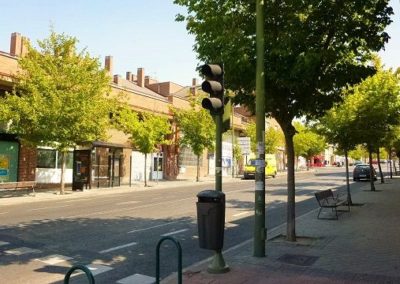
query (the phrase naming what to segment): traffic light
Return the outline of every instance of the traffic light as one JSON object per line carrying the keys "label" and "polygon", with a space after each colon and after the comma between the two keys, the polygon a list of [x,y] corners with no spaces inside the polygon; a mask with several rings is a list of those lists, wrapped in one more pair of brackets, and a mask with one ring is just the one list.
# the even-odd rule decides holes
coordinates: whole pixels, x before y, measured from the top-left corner
{"label": "traffic light", "polygon": [[212,115],[216,115],[223,114],[224,110],[224,85],[223,87],[224,73],[223,66],[216,64],[206,64],[201,67],[201,74],[207,79],[202,84],[202,90],[205,92],[210,94],[210,97],[202,99],[202,108],[209,110]]}

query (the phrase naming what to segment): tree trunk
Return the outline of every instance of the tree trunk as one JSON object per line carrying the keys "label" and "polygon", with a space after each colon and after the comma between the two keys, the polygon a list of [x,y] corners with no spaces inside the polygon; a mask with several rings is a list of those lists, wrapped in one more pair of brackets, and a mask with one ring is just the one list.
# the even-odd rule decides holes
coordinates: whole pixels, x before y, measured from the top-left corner
{"label": "tree trunk", "polygon": [[378,147],[377,155],[377,159],[379,171],[381,179],[381,183],[384,183],[384,178],[382,170],[380,160],[380,156],[379,149]]}
{"label": "tree trunk", "polygon": [[66,166],[65,151],[60,151],[61,167],[61,171],[60,188],[60,194],[64,194],[65,192],[65,170]]}
{"label": "tree trunk", "polygon": [[393,179],[393,175],[392,164],[392,160],[389,154],[388,155],[387,162],[388,160],[389,164],[390,170],[389,168],[390,172],[390,179]]}
{"label": "tree trunk", "polygon": [[374,178],[373,172],[374,170],[372,163],[372,151],[373,150],[369,149],[369,158],[370,174],[370,179],[371,191],[375,191]]}
{"label": "tree trunk", "polygon": [[295,157],[293,139],[294,134],[295,136],[295,131],[294,127],[290,123],[290,126],[286,128],[285,134],[285,138],[287,155],[287,161],[288,165],[287,174],[287,189],[288,193],[287,202],[287,241],[292,241],[292,242],[296,241],[295,222],[295,174],[294,167]]}
{"label": "tree trunk", "polygon": [[145,157],[144,168],[144,186],[147,187],[147,153],[145,153]]}
{"label": "tree trunk", "polygon": [[394,168],[394,172],[396,176],[397,174],[397,170],[395,160],[393,163]]}
{"label": "tree trunk", "polygon": [[200,155],[197,155],[197,162],[196,177],[196,182],[199,182],[200,181],[199,177],[200,173]]}
{"label": "tree trunk", "polygon": [[349,151],[345,150],[345,159],[346,173],[346,177],[347,195],[347,202],[349,206],[351,206],[353,205],[351,197],[350,187],[349,176],[349,171],[348,156],[348,152]]}

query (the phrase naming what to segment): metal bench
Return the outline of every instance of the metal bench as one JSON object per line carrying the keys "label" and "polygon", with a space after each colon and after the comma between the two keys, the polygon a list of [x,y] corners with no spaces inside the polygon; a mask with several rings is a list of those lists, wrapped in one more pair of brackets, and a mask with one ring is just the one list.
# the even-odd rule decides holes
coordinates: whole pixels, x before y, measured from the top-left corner
{"label": "metal bench", "polygon": [[26,189],[27,191],[28,194],[30,189],[31,191],[32,189],[32,193],[35,194],[35,191],[36,181],[20,181],[16,182],[0,182],[0,190],[13,190]]}
{"label": "metal bench", "polygon": [[[317,218],[320,219],[333,219],[338,220],[338,216],[337,211],[338,213],[337,207],[342,206],[347,206],[349,210],[344,210],[342,211],[348,212],[350,211],[350,207],[346,200],[342,200],[338,198],[338,196],[335,197],[332,191],[333,190],[327,189],[329,190],[325,190],[318,192],[314,193],[320,207],[319,212]],[[337,218],[320,218],[321,211],[325,208],[331,208],[332,212],[334,211],[335,213],[335,217]]]}

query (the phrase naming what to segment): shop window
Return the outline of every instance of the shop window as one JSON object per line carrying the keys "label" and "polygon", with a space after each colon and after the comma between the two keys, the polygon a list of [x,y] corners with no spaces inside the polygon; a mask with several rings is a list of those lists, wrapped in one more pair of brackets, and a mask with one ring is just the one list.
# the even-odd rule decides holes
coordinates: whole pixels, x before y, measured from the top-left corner
{"label": "shop window", "polygon": [[37,154],[37,167],[40,168],[55,168],[56,166],[56,150],[46,149],[38,149]]}
{"label": "shop window", "polygon": [[[57,150],[51,149],[39,149],[41,148],[37,149],[37,168],[61,168],[61,163],[60,154]],[[73,161],[73,151],[72,153],[71,151],[66,153],[66,169],[72,169]]]}

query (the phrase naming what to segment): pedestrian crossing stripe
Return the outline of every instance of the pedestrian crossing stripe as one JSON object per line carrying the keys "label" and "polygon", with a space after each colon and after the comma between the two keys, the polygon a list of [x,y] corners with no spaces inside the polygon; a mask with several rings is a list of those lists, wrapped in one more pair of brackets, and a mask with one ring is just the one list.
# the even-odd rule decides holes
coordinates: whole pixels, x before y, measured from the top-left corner
{"label": "pedestrian crossing stripe", "polygon": [[145,275],[139,274],[135,274],[119,280],[115,283],[122,284],[151,284],[155,283],[155,279],[156,278]]}

